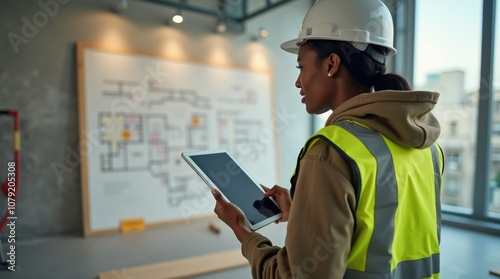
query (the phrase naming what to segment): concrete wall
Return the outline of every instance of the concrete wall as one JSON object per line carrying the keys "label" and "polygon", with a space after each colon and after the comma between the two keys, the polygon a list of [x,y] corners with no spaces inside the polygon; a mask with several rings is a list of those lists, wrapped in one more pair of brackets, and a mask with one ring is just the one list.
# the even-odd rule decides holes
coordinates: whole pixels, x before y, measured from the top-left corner
{"label": "concrete wall", "polygon": [[[274,74],[274,87],[276,102],[276,110],[282,117],[279,123],[280,172],[283,185],[288,186],[289,176],[293,170],[297,155],[310,130],[310,118],[305,111],[294,84],[297,74],[295,56],[281,51],[279,46],[281,42],[296,36],[302,19],[311,4],[311,0],[296,0],[248,21],[245,34],[233,34],[219,35],[211,33],[216,18],[185,12],[185,22],[175,28],[163,25],[166,16],[173,13],[174,9],[150,3],[131,0],[127,10],[119,14],[109,11],[118,0],[7,0],[0,3],[0,109],[19,109],[21,114],[21,174],[21,183],[16,206],[16,237],[20,240],[52,235],[71,234],[79,235],[82,231],[82,214],[79,160],[73,151],[78,150],[77,91],[76,86],[75,41],[81,41],[165,53],[172,57],[192,59],[222,65],[232,64],[255,68],[270,68]],[[12,124],[4,117],[0,117],[0,181],[6,177],[7,163],[12,157],[10,148]],[[249,39],[258,32],[260,26],[269,29],[270,36],[263,41],[253,42]],[[65,166],[58,176],[53,166],[55,162]],[[5,202],[0,197],[0,209],[3,213]]]}

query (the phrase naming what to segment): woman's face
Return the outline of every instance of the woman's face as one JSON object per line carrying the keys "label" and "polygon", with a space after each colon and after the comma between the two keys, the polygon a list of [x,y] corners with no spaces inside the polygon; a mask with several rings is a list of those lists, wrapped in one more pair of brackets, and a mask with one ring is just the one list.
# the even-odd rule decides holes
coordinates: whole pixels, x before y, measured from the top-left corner
{"label": "woman's face", "polygon": [[300,88],[300,95],[303,96],[302,101],[306,106],[306,111],[310,114],[320,114],[329,110],[332,109],[332,105],[333,95],[331,85],[329,82],[328,71],[328,59],[318,60],[316,52],[307,44],[303,44],[299,49],[297,61],[300,72],[295,84],[297,88]]}

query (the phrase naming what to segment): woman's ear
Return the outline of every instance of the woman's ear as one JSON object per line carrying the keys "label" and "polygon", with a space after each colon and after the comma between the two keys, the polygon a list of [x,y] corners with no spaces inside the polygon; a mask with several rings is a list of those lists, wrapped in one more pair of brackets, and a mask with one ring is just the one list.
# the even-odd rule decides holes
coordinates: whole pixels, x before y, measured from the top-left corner
{"label": "woman's ear", "polygon": [[327,72],[328,77],[333,77],[338,71],[340,67],[340,64],[341,60],[339,55],[335,53],[333,53],[328,56],[327,61],[328,65],[327,68],[328,74]]}

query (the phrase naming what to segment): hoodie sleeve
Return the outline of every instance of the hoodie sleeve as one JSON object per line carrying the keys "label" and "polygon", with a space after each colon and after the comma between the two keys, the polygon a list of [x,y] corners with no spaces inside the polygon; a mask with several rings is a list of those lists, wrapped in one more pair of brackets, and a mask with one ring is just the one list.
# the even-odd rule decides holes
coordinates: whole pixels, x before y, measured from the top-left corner
{"label": "hoodie sleeve", "polygon": [[285,244],[283,248],[273,246],[270,240],[255,232],[247,235],[242,242],[242,253],[248,260],[251,266],[253,278],[342,278],[345,272],[352,236],[354,224],[355,192],[350,181],[350,171],[348,165],[335,150],[322,142],[314,146],[302,160],[294,197],[290,213]]}

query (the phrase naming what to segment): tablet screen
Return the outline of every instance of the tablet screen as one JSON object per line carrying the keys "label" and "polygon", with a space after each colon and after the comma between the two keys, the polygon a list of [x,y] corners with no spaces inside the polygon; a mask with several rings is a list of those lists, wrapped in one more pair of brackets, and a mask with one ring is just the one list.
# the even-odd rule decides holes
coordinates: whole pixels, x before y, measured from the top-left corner
{"label": "tablet screen", "polygon": [[231,202],[238,206],[245,214],[249,222],[253,225],[258,223],[281,212],[274,202],[267,197],[263,197],[263,192],[260,188],[233,160],[226,152],[218,153],[198,155],[192,155],[188,157],[194,162],[228,199]]}

